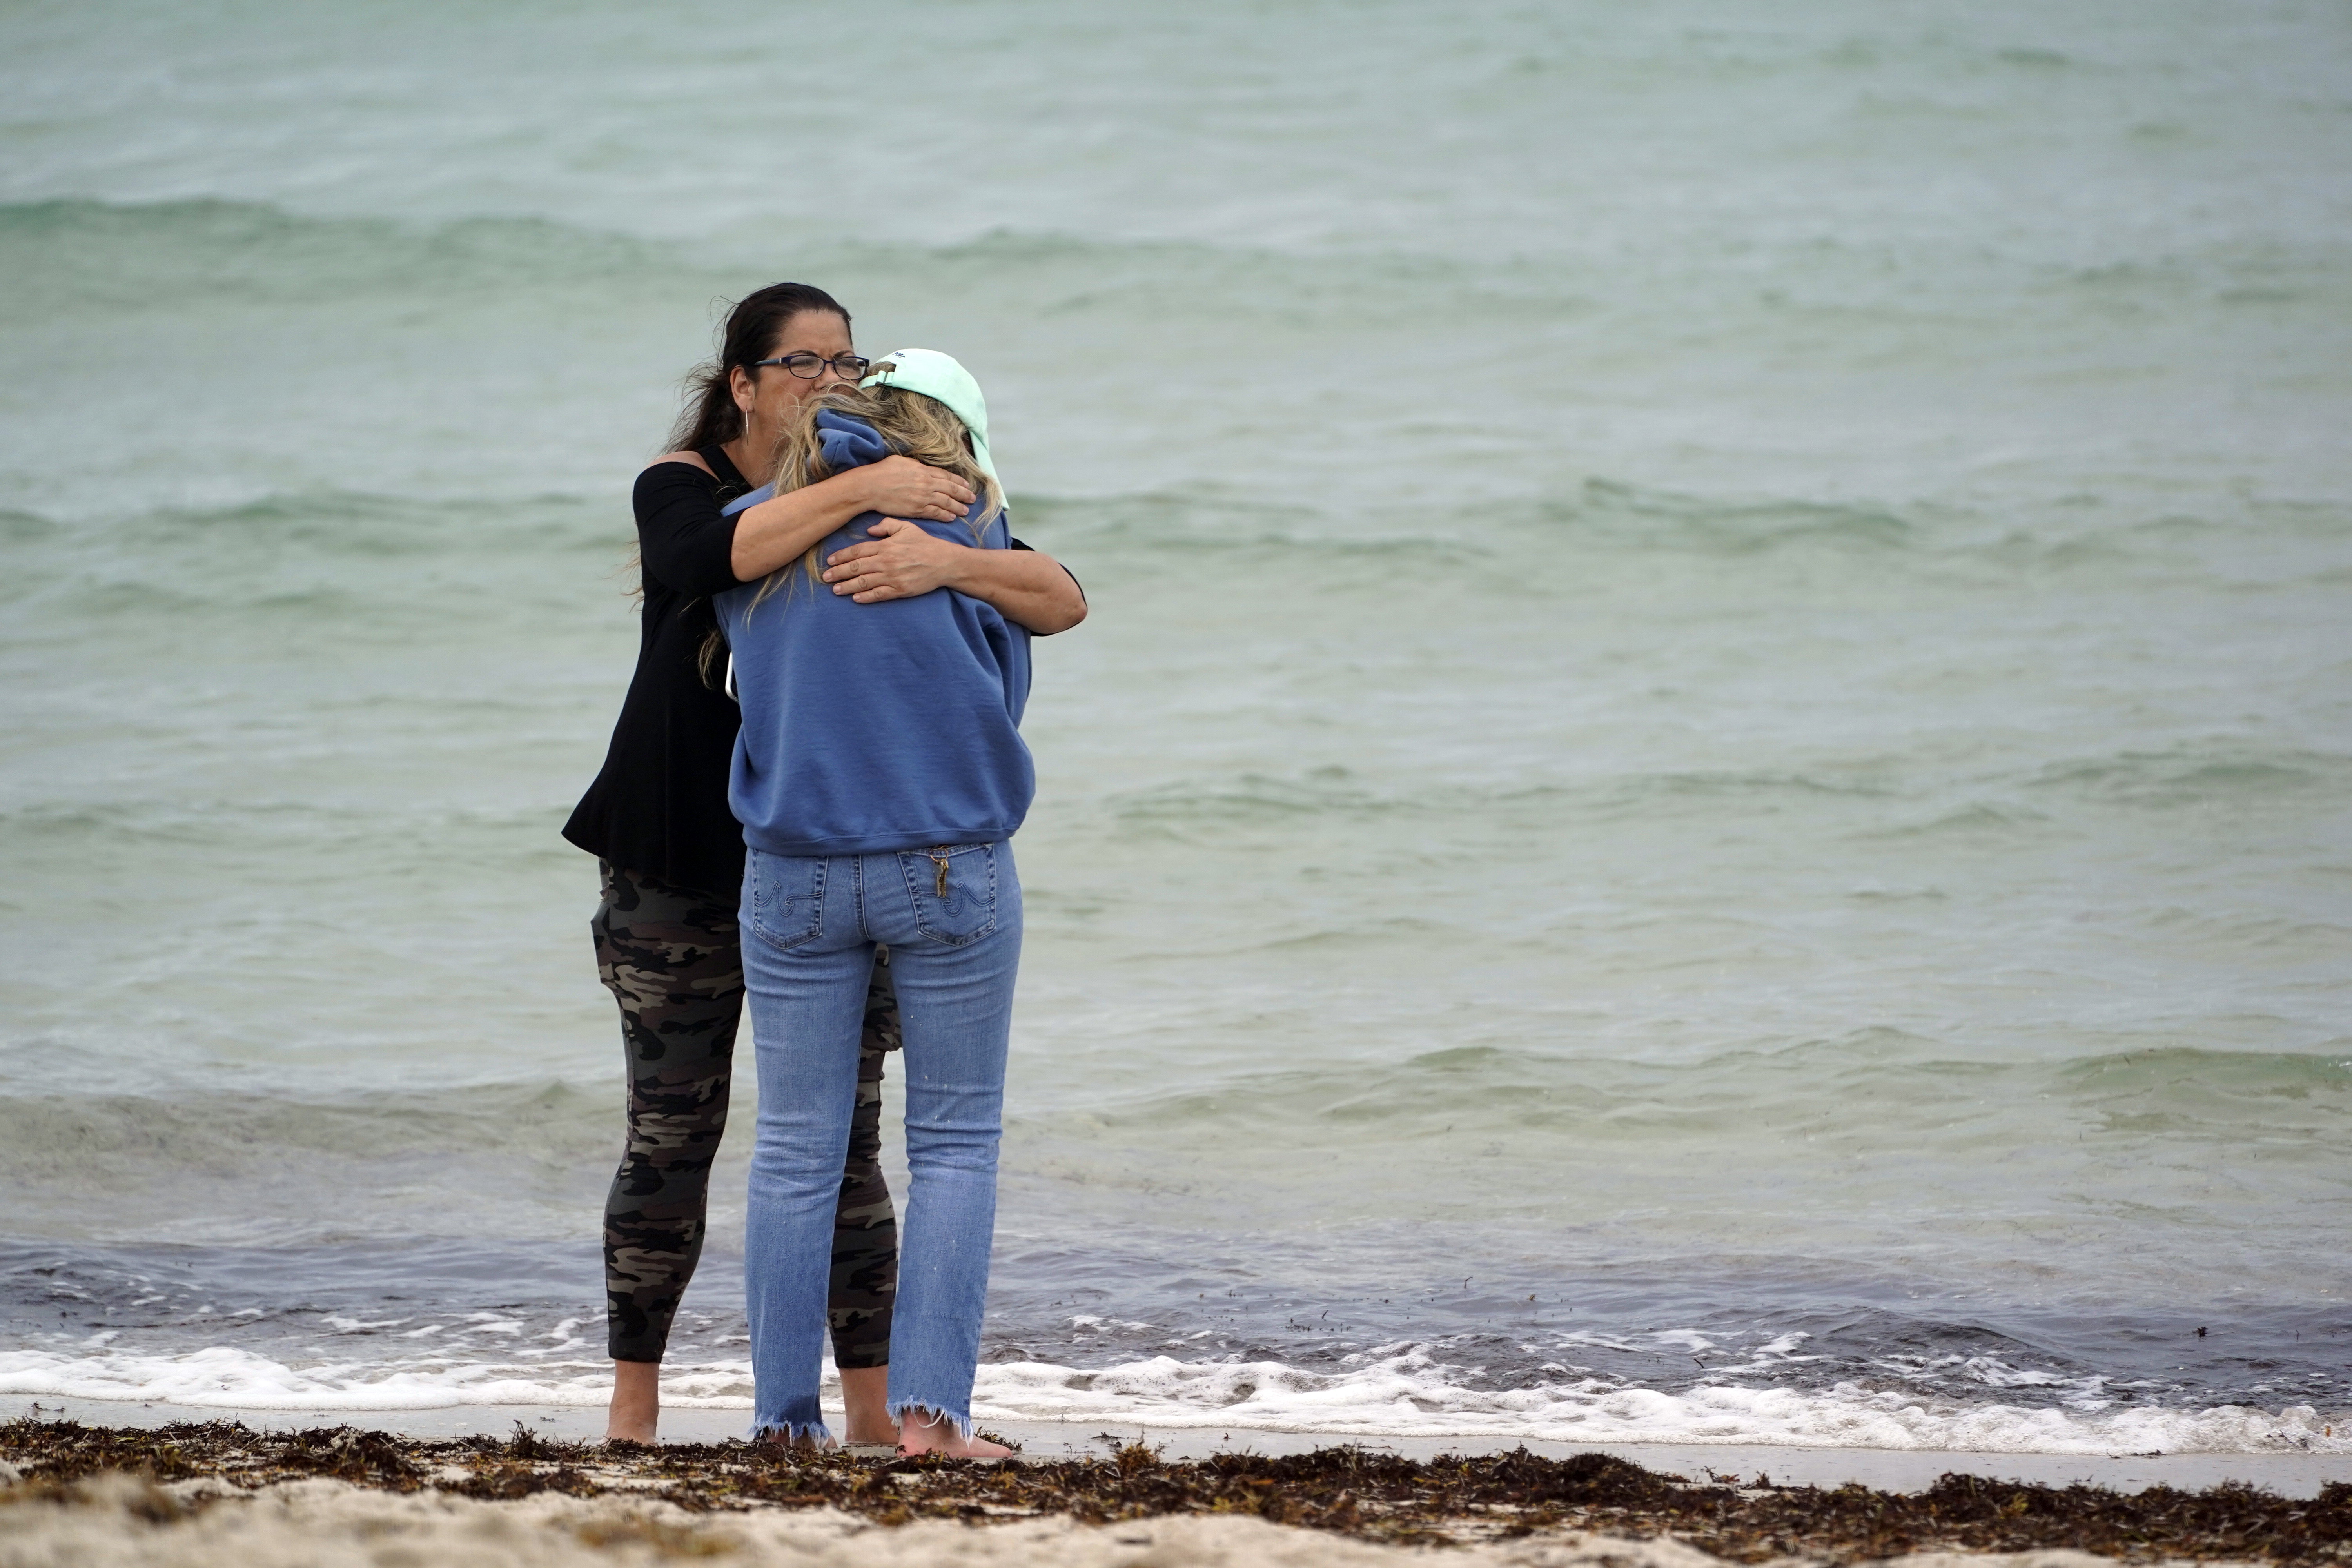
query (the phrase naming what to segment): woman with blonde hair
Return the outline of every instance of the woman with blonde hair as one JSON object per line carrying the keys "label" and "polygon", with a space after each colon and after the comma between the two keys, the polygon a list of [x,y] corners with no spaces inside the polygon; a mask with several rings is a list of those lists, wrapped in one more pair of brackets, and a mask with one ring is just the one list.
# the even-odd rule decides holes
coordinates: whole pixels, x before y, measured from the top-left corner
{"label": "woman with blonde hair", "polygon": [[[1034,769],[1018,730],[1030,686],[1030,632],[986,600],[951,587],[906,597],[845,595],[868,557],[850,557],[879,524],[865,517],[761,582],[718,597],[743,716],[728,797],[749,846],[740,923],[761,1096],[747,1215],[746,1279],[756,1389],[754,1429],[790,1440],[829,1442],[817,1398],[835,1198],[856,1106],[859,1032],[866,977],[877,944],[887,945],[902,1026],[909,1181],[889,1350],[887,1403],[905,1452],[993,1458],[1009,1451],[972,1435],[970,1407],[988,1279],[1010,1016],[1022,935],[1022,896],[1009,842],[1032,802]],[[784,433],[772,494],[782,497],[899,455],[963,479],[977,493],[961,520],[902,522],[878,543],[919,531],[923,542],[992,555],[1011,548],[978,385],[949,355],[908,350],[878,363],[861,385],[809,398]]]}

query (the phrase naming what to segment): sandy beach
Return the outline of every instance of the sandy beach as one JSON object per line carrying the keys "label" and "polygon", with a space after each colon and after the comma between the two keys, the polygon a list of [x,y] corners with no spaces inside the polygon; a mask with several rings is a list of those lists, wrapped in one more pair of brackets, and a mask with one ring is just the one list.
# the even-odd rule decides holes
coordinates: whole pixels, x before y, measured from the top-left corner
{"label": "sandy beach", "polygon": [[[1343,1437],[1246,1426],[1180,1427],[1104,1420],[1022,1421],[990,1419],[985,1425],[1021,1448],[1025,1460],[1092,1458],[1121,1445],[1142,1445],[1170,1460],[1202,1460],[1223,1455],[1301,1456],[1340,1444],[1423,1462],[1445,1455],[1481,1456],[1519,1449],[1555,1460],[1596,1452],[1664,1473],[1688,1477],[1735,1476],[1825,1489],[1856,1485],[1885,1492],[1920,1492],[1948,1473],[2059,1489],[2078,1484],[2129,1493],[2158,1486],[2193,1491],[2235,1483],[2292,1498],[2314,1498],[2329,1483],[2352,1483],[2352,1455],[2337,1452],[2059,1453],[1738,1443],[1568,1443],[1514,1437],[1385,1436]],[[600,1438],[605,1426],[603,1406],[574,1404],[455,1405],[440,1408],[376,1411],[206,1405],[49,1396],[0,1400],[0,1420],[69,1420],[91,1427],[134,1428],[232,1421],[263,1433],[286,1433],[348,1424],[426,1442],[510,1434],[519,1425],[554,1443],[585,1443]],[[747,1410],[690,1407],[666,1408],[660,1428],[666,1444],[718,1445],[744,1436]]]}
{"label": "sandy beach", "polygon": [[[1187,1518],[1099,1528],[1055,1519],[982,1529],[945,1521],[882,1528],[834,1510],[742,1513],[716,1521],[660,1504],[584,1501],[552,1495],[510,1503],[389,1496],[339,1482],[311,1480],[269,1489],[244,1501],[173,1516],[178,1498],[127,1480],[88,1486],[67,1505],[8,1508],[0,1565],[138,1563],[188,1568],[335,1568],[431,1563],[457,1568],[559,1568],[573,1564],[631,1564],[700,1557],[862,1568],[1051,1563],[1074,1568],[1360,1568],[1430,1558],[1428,1549],[1377,1545],[1246,1518]],[[1441,1561],[1470,1568],[1707,1568],[1722,1560],[1677,1542],[1572,1532],[1444,1553]],[[2053,1550],[2006,1554],[1919,1553],[1885,1561],[1906,1568],[2090,1568],[2107,1560],[2077,1551]]]}
{"label": "sandy beach", "polygon": [[1323,1564],[1370,1564],[1442,1549],[1453,1563],[1696,1568],[1716,1562],[2089,1563],[2105,1560],[2326,1563],[2352,1557],[2352,1485],[2336,1479],[2299,1499],[2235,1481],[2200,1491],[2020,1483],[1955,1472],[1915,1491],[1774,1483],[1762,1475],[1672,1475],[1596,1452],[1559,1458],[1517,1451],[1422,1459],[1357,1447],[1181,1458],[1107,1435],[1094,1456],[1031,1455],[998,1467],[851,1453],[797,1456],[735,1442],[615,1448],[542,1437],[518,1424],[508,1436],[420,1437],[342,1426],[263,1430],[232,1422],[98,1427],[69,1420],[19,1418],[0,1427],[0,1566],[61,1563],[567,1564],[725,1556],[789,1563]]}
{"label": "sandy beach", "polygon": [[[125,1479],[79,1488],[64,1505],[21,1504],[1,1510],[0,1565],[142,1563],[201,1568],[341,1568],[347,1564],[437,1563],[457,1568],[533,1568],[711,1558],[878,1568],[953,1563],[1093,1565],[1264,1564],[1297,1568],[1351,1568],[1424,1555],[1410,1548],[1373,1545],[1245,1518],[1181,1519],[1109,1529],[1050,1519],[985,1529],[936,1521],[887,1529],[831,1509],[745,1512],[713,1521],[662,1503],[585,1501],[551,1494],[512,1503],[383,1494],[331,1480],[299,1481],[185,1514],[176,1511],[201,1491],[156,1490]],[[1578,1536],[1447,1555],[1463,1563],[1610,1564],[1612,1568],[1698,1568],[1716,1560],[1685,1546]],[[2032,1562],[2091,1561],[2079,1553],[2037,1553]]]}

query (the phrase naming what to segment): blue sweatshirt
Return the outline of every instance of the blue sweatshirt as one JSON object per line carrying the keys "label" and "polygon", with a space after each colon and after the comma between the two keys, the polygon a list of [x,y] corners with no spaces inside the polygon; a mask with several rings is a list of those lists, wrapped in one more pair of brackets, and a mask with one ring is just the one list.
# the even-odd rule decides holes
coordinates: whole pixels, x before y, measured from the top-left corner
{"label": "blue sweatshirt", "polygon": [[[755,609],[756,583],[721,593],[713,600],[732,654],[743,719],[731,765],[729,803],[751,847],[779,855],[820,856],[870,853],[1005,840],[1020,827],[1034,793],[1034,763],[1018,730],[1030,684],[1030,633],[981,600],[950,590],[861,605],[809,579],[797,561],[784,568],[784,581]],[[829,412],[820,416],[820,438],[835,470],[880,459],[888,449],[871,426]],[[860,541],[880,514],[865,513],[820,544],[819,558]],[[919,524],[936,536],[971,546],[981,501],[965,522]],[[976,542],[989,549],[1008,548],[1008,523],[1000,514]],[[730,513],[770,498],[764,489],[734,502]]]}

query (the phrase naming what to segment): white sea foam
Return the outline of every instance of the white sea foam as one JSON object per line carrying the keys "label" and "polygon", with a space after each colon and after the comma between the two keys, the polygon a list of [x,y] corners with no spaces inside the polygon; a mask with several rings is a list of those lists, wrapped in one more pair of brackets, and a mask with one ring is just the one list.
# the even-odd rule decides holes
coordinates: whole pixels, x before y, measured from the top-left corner
{"label": "white sea foam", "polygon": [[[972,1407],[980,1420],[1059,1420],[1172,1428],[1246,1428],[1349,1438],[1414,1437],[1612,1443],[1679,1443],[2084,1455],[2284,1452],[2352,1453],[2352,1420],[2307,1406],[2070,1409],[1974,1402],[1843,1383],[1813,1391],[1718,1382],[1672,1393],[1593,1378],[1501,1391],[1468,1387],[1424,1355],[1410,1351],[1332,1373],[1314,1372],[1273,1362],[1186,1362],[1164,1355],[1094,1371],[1034,1361],[981,1366]],[[0,1394],[158,1402],[199,1407],[364,1413],[485,1405],[599,1405],[610,1391],[608,1363],[585,1360],[525,1364],[450,1358],[291,1365],[246,1350],[215,1347],[179,1355],[18,1351],[0,1353]],[[712,1361],[667,1369],[664,1398],[676,1408],[749,1409],[752,1387],[749,1361]]]}
{"label": "white sea foam", "polygon": [[34,1350],[0,1352],[0,1394],[168,1403],[199,1407],[361,1412],[442,1408],[458,1405],[602,1403],[610,1386],[609,1366],[573,1363],[553,1367],[420,1358],[398,1363],[324,1362],[298,1367],[247,1350],[215,1346],[174,1355],[125,1353],[77,1356]]}
{"label": "white sea foam", "polygon": [[1674,1394],[1597,1379],[1511,1390],[1478,1390],[1451,1380],[1423,1357],[1408,1354],[1334,1373],[1307,1372],[1276,1363],[1207,1363],[1160,1357],[1095,1372],[1031,1362],[982,1367],[974,1413],[1006,1419],[1082,1419],[1179,1427],[1243,1427],[1356,1437],[1418,1436],[1593,1442],[1656,1442],[2077,1454],[2303,1451],[2352,1452],[2351,1428],[2306,1406],[2084,1411],[1971,1402],[1842,1383],[1818,1391],[1714,1383]]}

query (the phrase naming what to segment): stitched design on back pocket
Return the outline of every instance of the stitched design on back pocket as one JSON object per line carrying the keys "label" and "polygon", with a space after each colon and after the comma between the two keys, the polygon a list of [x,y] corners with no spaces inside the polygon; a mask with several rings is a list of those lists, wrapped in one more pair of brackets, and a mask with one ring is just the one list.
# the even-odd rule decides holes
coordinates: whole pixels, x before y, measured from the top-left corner
{"label": "stitched design on back pocket", "polygon": [[996,921],[996,857],[994,845],[940,846],[928,850],[898,852],[913,907],[917,929],[923,937],[947,946],[962,946],[993,931]]}
{"label": "stitched design on back pocket", "polygon": [[761,853],[751,858],[751,925],[756,935],[772,946],[786,950],[810,941],[820,935],[826,866],[824,858],[777,856]]}

